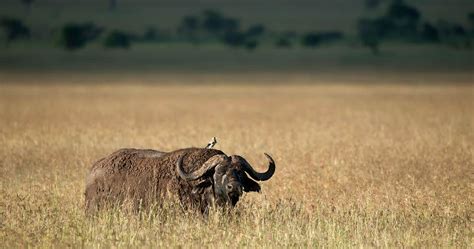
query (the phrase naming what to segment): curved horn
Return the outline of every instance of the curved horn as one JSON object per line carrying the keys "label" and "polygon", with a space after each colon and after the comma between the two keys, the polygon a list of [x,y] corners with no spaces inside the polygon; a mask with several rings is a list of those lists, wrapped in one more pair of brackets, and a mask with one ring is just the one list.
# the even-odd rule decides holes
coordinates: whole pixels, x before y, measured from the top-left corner
{"label": "curved horn", "polygon": [[251,177],[255,180],[260,181],[265,181],[271,178],[275,172],[275,163],[273,159],[266,153],[263,154],[267,157],[268,161],[269,159],[268,169],[267,171],[262,173],[256,172],[250,164],[243,158],[239,156],[235,156],[242,164],[244,168],[244,169],[249,175]]}
{"label": "curved horn", "polygon": [[176,164],[176,169],[178,174],[182,179],[187,180],[195,180],[201,177],[208,171],[224,161],[228,159],[226,155],[216,155],[210,158],[198,169],[193,172],[185,173],[182,166],[182,162],[185,154],[182,154],[179,158]]}

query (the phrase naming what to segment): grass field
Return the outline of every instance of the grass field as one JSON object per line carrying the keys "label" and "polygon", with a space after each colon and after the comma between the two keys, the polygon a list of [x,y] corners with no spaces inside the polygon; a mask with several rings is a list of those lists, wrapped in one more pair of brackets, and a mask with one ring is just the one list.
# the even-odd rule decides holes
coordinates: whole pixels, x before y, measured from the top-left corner
{"label": "grass field", "polygon": [[[474,88],[471,84],[406,84],[402,81],[386,81],[381,84],[348,84],[344,82],[313,82],[306,78],[275,78],[273,82],[293,85],[252,85],[253,80],[222,76],[217,85],[207,84],[195,85],[194,77],[176,74],[170,84],[146,84],[139,79],[123,78],[117,86],[97,76],[89,85],[61,84],[75,81],[73,75],[49,84],[39,76],[17,85],[13,78],[4,79],[0,87],[0,247],[79,247],[94,248],[146,246],[201,247],[376,247],[440,247],[473,248],[473,194]],[[262,183],[262,194],[246,194],[232,214],[212,213],[208,220],[181,211],[173,206],[138,216],[115,211],[106,212],[93,219],[84,217],[84,179],[88,169],[95,160],[121,147],[151,148],[169,150],[190,146],[203,146],[214,135],[219,141],[217,147],[227,153],[245,156],[258,170],[264,170],[264,152],[270,153],[277,162],[277,174],[269,181]]]}

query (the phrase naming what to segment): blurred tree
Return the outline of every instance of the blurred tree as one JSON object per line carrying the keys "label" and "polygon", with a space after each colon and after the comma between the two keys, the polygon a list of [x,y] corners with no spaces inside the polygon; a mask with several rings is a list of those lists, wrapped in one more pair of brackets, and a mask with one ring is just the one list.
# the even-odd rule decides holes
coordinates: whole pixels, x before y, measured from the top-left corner
{"label": "blurred tree", "polygon": [[468,13],[467,17],[468,19],[468,21],[471,27],[471,34],[473,34],[474,36],[474,12],[470,12],[472,13]]}
{"label": "blurred tree", "polygon": [[117,0],[110,0],[108,1],[109,3],[109,9],[110,11],[114,11],[117,7]]}
{"label": "blurred tree", "polygon": [[185,39],[189,40],[194,43],[197,43],[199,39],[198,38],[198,34],[200,26],[199,18],[194,16],[185,16],[181,21],[178,28],[178,33],[184,37]]}
{"label": "blurred tree", "polygon": [[238,19],[225,17],[223,15],[218,12],[214,10],[205,10],[204,13],[203,27],[210,33],[212,33],[216,35],[221,35],[225,33],[237,31],[240,27],[240,23]]}
{"label": "blurred tree", "polygon": [[471,12],[467,14],[467,17],[470,23],[474,24],[474,12]]}
{"label": "blurred tree", "polygon": [[372,53],[375,54],[379,54],[380,38],[381,37],[380,33],[381,31],[380,24],[377,23],[377,20],[364,19],[360,19],[358,23],[358,33],[363,45],[371,49]]}
{"label": "blurred tree", "polygon": [[148,27],[145,31],[143,35],[139,40],[150,42],[161,42],[169,40],[169,35],[164,32],[157,29],[153,27]]}
{"label": "blurred tree", "polygon": [[249,40],[245,42],[245,45],[244,45],[247,50],[255,50],[258,46],[258,41],[254,40]]}
{"label": "blurred tree", "polygon": [[284,37],[280,37],[276,40],[275,45],[276,46],[280,48],[290,48],[292,47],[292,43],[290,39],[288,37],[282,36]]}
{"label": "blurred tree", "polygon": [[294,40],[298,38],[298,34],[296,32],[292,31],[286,31],[279,35],[276,40],[275,45],[276,46],[280,48],[291,48],[293,45]]}
{"label": "blurred tree", "polygon": [[223,41],[226,44],[230,46],[236,47],[245,45],[246,41],[246,34],[242,32],[238,31],[229,31],[224,34]]}
{"label": "blurred tree", "polygon": [[386,16],[393,24],[396,28],[397,34],[393,34],[400,37],[415,37],[417,32],[417,28],[421,15],[419,11],[415,7],[407,5],[403,0],[394,0],[390,5],[387,11]]}
{"label": "blurred tree", "polygon": [[96,39],[103,31],[103,29],[99,27],[92,23],[88,23],[80,24],[71,23],[64,26],[61,31],[61,36],[60,45],[64,47],[65,49],[70,50],[75,50],[84,47],[88,42]]}
{"label": "blurred tree", "polygon": [[302,38],[302,45],[304,46],[311,47],[315,47],[320,45],[324,43],[331,43],[339,40],[343,38],[343,34],[341,32],[335,31],[329,31],[325,32],[312,32],[305,34]]}
{"label": "blurred tree", "polygon": [[179,26],[179,31],[188,33],[189,32],[194,32],[198,30],[199,26],[199,18],[194,16],[184,16]]}
{"label": "blurred tree", "polygon": [[368,9],[374,9],[380,6],[380,4],[384,1],[382,0],[365,0],[365,7]]}
{"label": "blurred tree", "polygon": [[311,47],[315,47],[321,44],[320,36],[316,33],[306,33],[302,38],[302,45],[304,46]]}
{"label": "blurred tree", "polygon": [[240,27],[240,21],[238,19],[232,18],[224,18],[223,23],[223,31],[227,32],[231,31],[235,31],[239,29]]}
{"label": "blurred tree", "polygon": [[246,32],[248,36],[257,37],[262,35],[265,31],[265,27],[261,24],[256,24],[251,26],[250,26]]}
{"label": "blurred tree", "polygon": [[253,50],[257,48],[259,44],[258,40],[255,38],[247,34],[247,32],[237,31],[229,31],[224,34],[222,41],[227,45],[233,47],[242,47],[247,49],[248,50]]}
{"label": "blurred tree", "polygon": [[467,30],[460,24],[450,22],[442,20],[439,20],[437,25],[442,42],[452,47],[457,48],[471,48],[471,41],[468,34]]}
{"label": "blurred tree", "polygon": [[131,44],[131,35],[121,31],[115,30],[114,30],[107,35],[104,41],[104,46],[107,48],[119,48],[126,49],[130,48]]}
{"label": "blurred tree", "polygon": [[394,39],[416,41],[424,38],[429,39],[436,39],[435,29],[434,31],[432,26],[423,26],[422,34],[420,34],[419,22],[421,18],[419,10],[412,6],[406,4],[404,0],[391,0],[384,15],[373,19],[361,19],[358,23],[358,32],[363,44],[371,48],[374,53],[377,53],[378,49],[378,44],[385,39]]}
{"label": "blurred tree", "polygon": [[146,41],[158,41],[160,36],[159,33],[156,28],[152,27],[148,27],[145,31],[143,35],[143,40]]}
{"label": "blurred tree", "polygon": [[5,17],[5,18],[0,19],[0,25],[3,29],[5,34],[6,39],[6,43],[5,43],[7,47],[11,44],[10,43],[16,40],[25,39],[29,39],[30,37],[30,31],[28,27],[20,20],[18,19]]}
{"label": "blurred tree", "polygon": [[428,22],[426,22],[423,26],[421,33],[421,38],[422,36],[423,41],[432,42],[439,42],[440,40],[438,29],[435,26]]}
{"label": "blurred tree", "polygon": [[221,14],[213,10],[208,10],[204,11],[204,20],[203,25],[206,30],[212,33],[216,33],[221,31],[222,29],[223,31],[223,19],[224,19]]}
{"label": "blurred tree", "polygon": [[421,15],[420,13],[415,7],[407,5],[404,0],[393,0],[388,9],[387,16],[391,18],[398,19],[402,19],[417,20],[419,19]]}
{"label": "blurred tree", "polygon": [[392,36],[397,36],[398,38],[398,33],[397,28],[395,24],[392,19],[388,18],[389,17],[382,16],[369,21],[369,22],[365,24],[374,26],[370,29],[373,29],[374,35],[377,35],[380,39],[394,37]]}
{"label": "blurred tree", "polygon": [[320,32],[319,35],[322,42],[328,43],[335,42],[342,39],[344,36],[345,35],[341,32],[337,31],[327,31],[325,32]]}
{"label": "blurred tree", "polygon": [[29,14],[31,11],[31,7],[34,1],[35,0],[20,0],[21,2],[25,7],[26,12]]}

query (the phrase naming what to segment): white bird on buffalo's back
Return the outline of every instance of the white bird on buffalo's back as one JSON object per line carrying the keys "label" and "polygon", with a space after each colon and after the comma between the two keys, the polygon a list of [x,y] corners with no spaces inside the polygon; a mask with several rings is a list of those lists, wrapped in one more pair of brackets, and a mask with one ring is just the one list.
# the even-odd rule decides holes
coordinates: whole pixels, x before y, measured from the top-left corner
{"label": "white bird on buffalo's back", "polygon": [[213,137],[210,141],[205,148],[210,149],[214,147],[217,142],[216,137]]}

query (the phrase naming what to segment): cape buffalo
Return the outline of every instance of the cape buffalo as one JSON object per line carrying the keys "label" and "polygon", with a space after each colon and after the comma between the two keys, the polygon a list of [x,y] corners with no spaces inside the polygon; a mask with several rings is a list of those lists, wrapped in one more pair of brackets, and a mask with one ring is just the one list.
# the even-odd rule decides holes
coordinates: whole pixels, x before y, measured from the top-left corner
{"label": "cape buffalo", "polygon": [[126,204],[134,210],[148,206],[153,203],[159,204],[167,197],[178,198],[182,206],[196,208],[203,213],[207,213],[209,207],[213,205],[234,207],[244,192],[260,192],[260,186],[256,181],[264,181],[270,179],[275,171],[275,162],[269,155],[265,154],[268,159],[268,170],[263,173],[256,172],[253,168],[243,157],[236,155],[228,156],[219,150],[203,148],[187,148],[165,153],[153,150],[127,149],[121,149],[94,163],[86,180],[85,200],[87,213],[93,212],[105,206],[118,205],[122,206]]}

